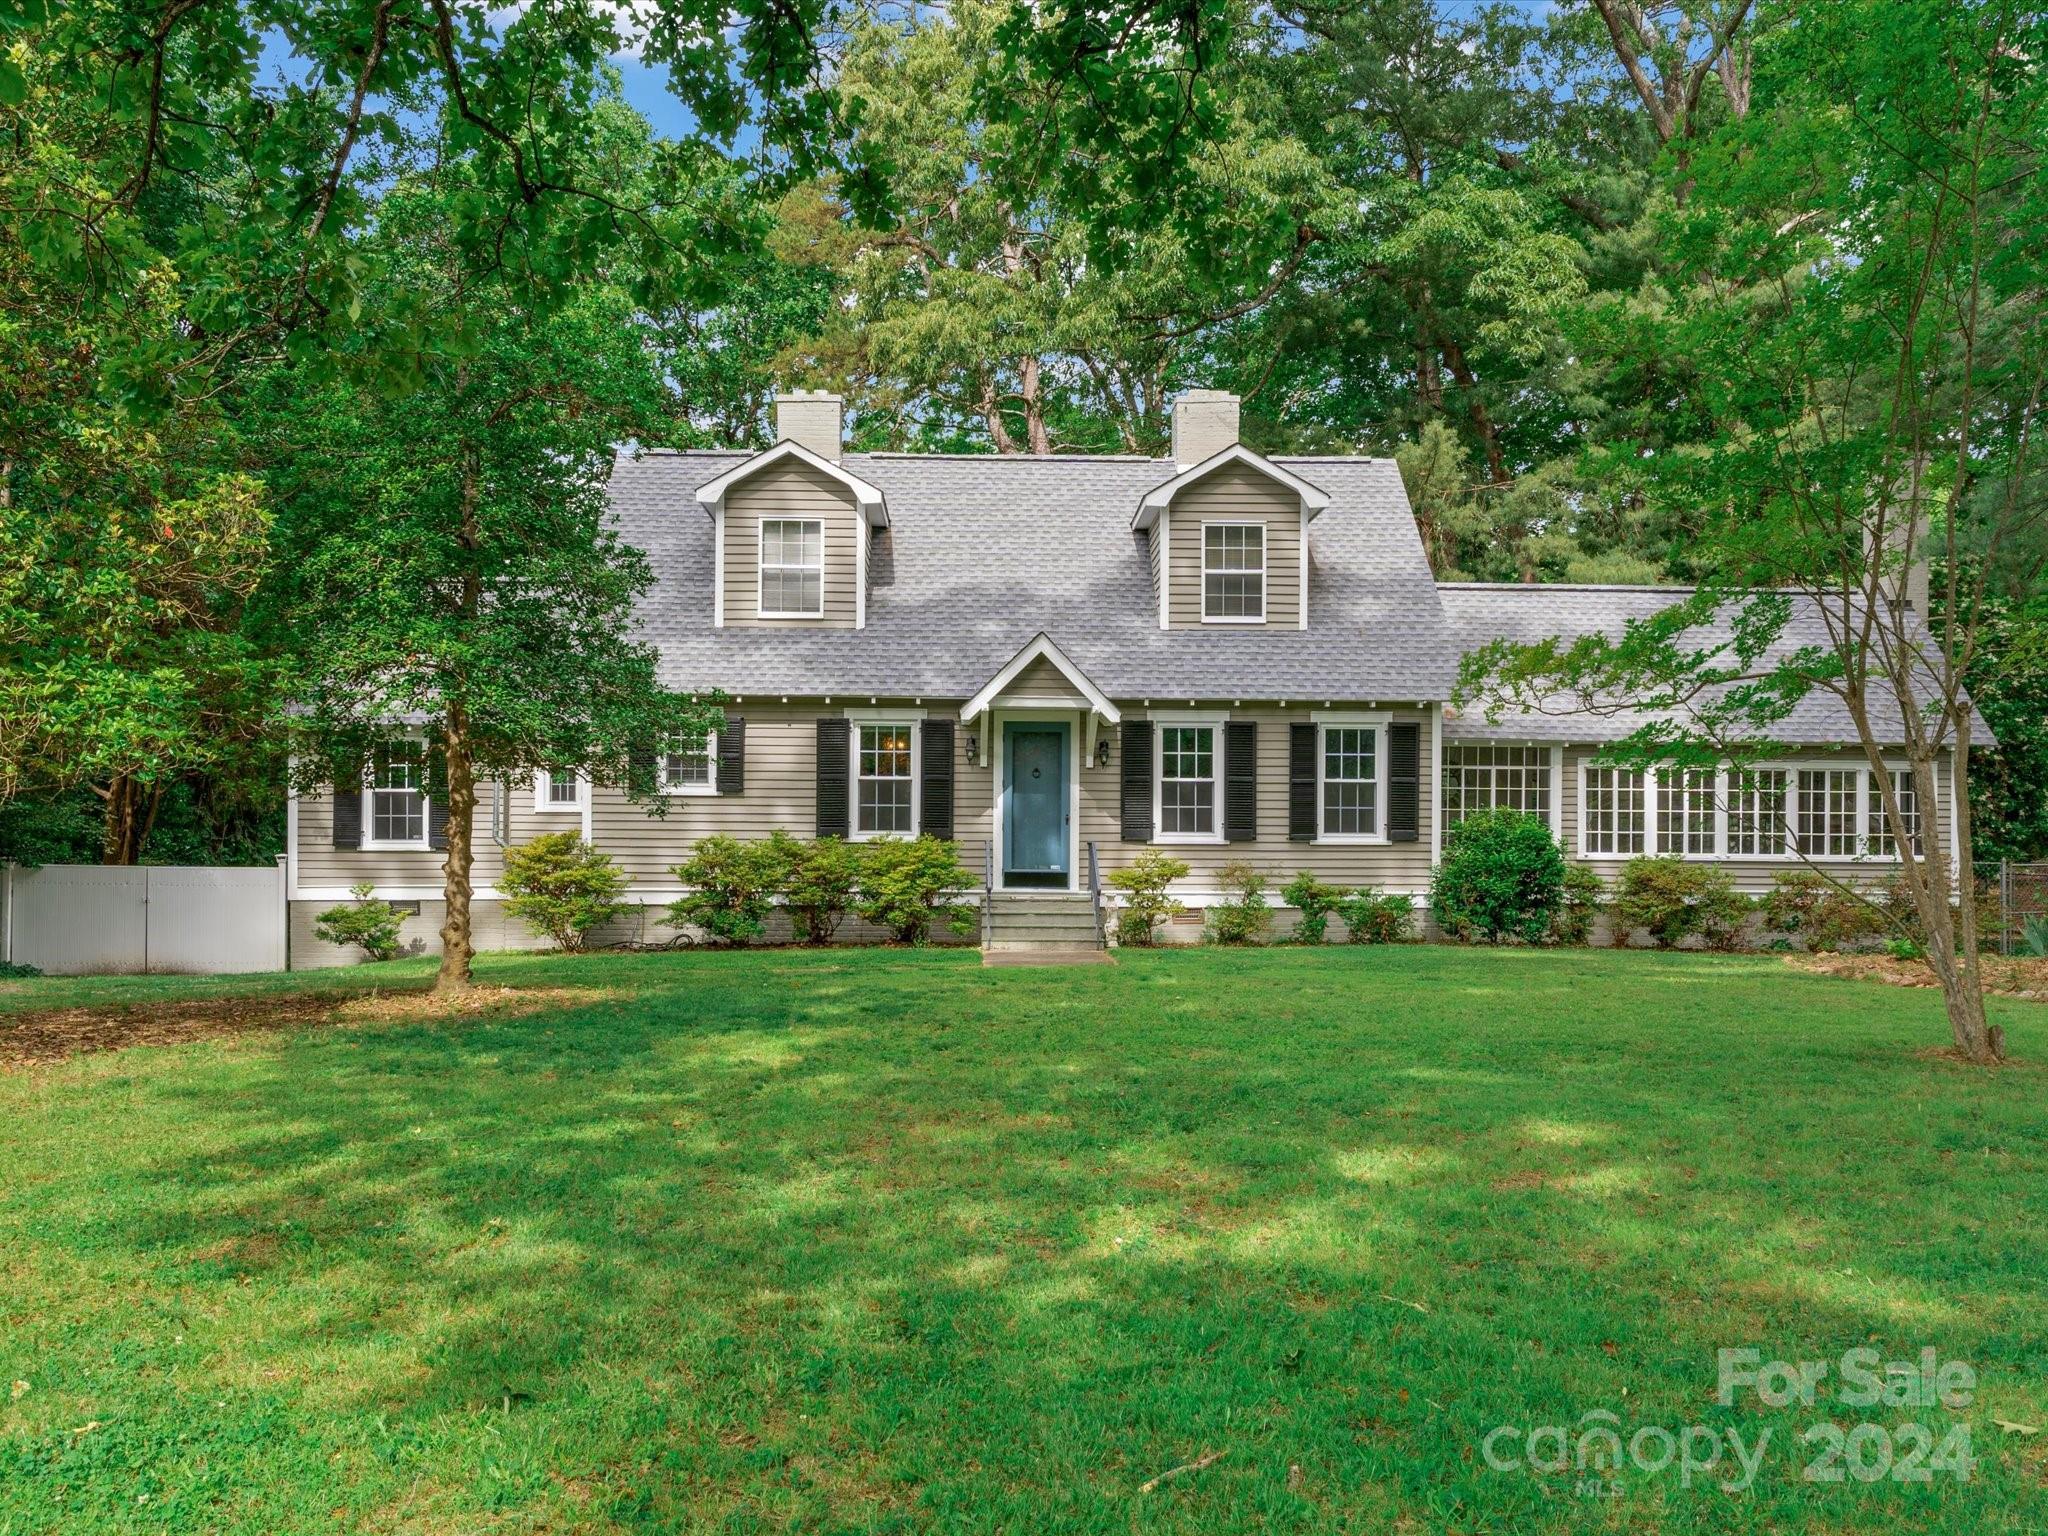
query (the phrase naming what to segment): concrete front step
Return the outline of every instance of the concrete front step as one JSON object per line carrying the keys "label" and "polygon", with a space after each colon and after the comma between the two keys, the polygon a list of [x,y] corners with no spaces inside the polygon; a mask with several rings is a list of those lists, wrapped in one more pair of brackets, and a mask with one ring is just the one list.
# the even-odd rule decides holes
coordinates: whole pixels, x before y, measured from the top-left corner
{"label": "concrete front step", "polygon": [[1098,949],[1092,902],[1086,896],[1024,897],[999,892],[990,911],[988,949],[1015,954],[1038,949],[1064,951]]}

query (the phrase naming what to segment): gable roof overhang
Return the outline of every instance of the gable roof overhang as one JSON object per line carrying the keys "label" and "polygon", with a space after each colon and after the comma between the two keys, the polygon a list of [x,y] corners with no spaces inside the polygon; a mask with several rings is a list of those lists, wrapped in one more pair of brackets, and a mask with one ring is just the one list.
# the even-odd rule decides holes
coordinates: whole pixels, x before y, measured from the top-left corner
{"label": "gable roof overhang", "polygon": [[1130,524],[1134,530],[1150,529],[1180,491],[1216,471],[1233,464],[1243,465],[1287,488],[1299,498],[1304,524],[1330,505],[1330,495],[1297,475],[1240,444],[1234,444],[1146,492]]}
{"label": "gable roof overhang", "polygon": [[873,528],[886,528],[889,520],[883,493],[875,486],[805,448],[792,439],[783,439],[770,448],[752,457],[697,489],[696,498],[708,513],[715,516],[729,491],[742,481],[781,462],[793,459],[821,473],[850,492],[867,524]]}
{"label": "gable roof overhang", "polygon": [[1014,654],[1011,658],[961,709],[960,717],[963,722],[977,718],[995,703],[1005,689],[1031,665],[1041,659],[1047,660],[1061,672],[1087,702],[1093,714],[1110,724],[1119,723],[1121,716],[1117,708],[1070,658],[1065,655],[1046,633],[1041,631]]}

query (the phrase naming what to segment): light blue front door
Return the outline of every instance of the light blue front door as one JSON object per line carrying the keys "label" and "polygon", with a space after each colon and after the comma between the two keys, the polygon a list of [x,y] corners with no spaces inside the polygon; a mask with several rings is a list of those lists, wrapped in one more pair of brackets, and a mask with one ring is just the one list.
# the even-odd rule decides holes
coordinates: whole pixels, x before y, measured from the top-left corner
{"label": "light blue front door", "polygon": [[1004,853],[1004,873],[1029,877],[1067,879],[1069,867],[1068,725],[1057,723],[1006,722],[1005,727],[1006,819]]}

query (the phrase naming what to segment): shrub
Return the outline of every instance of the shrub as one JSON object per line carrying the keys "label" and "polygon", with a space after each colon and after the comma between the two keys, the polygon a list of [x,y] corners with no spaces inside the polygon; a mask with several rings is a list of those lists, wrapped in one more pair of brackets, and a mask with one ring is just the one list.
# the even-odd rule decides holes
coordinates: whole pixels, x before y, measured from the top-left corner
{"label": "shrub", "polygon": [[15,980],[36,978],[44,975],[39,967],[23,962],[0,962],[0,980]]}
{"label": "shrub", "polygon": [[975,914],[954,899],[976,884],[973,876],[959,861],[957,843],[928,836],[905,840],[886,839],[867,846],[862,860],[857,911],[865,919],[887,930],[896,942],[916,944],[927,942],[933,923],[943,918],[957,934],[971,931]]}
{"label": "shrub", "polygon": [[1632,858],[1624,865],[1613,907],[1618,941],[1637,928],[1648,932],[1658,947],[1671,948],[1691,937],[1698,937],[1713,949],[1731,949],[1735,945],[1752,904],[1735,889],[1732,878],[1725,870],[1671,856]]}
{"label": "shrub", "polygon": [[620,899],[628,880],[609,855],[590,846],[575,832],[563,832],[540,836],[525,845],[506,849],[500,885],[509,895],[504,909],[556,943],[565,953],[582,951],[587,933],[627,909]]}
{"label": "shrub", "polygon": [[1336,911],[1344,922],[1351,944],[1406,943],[1414,936],[1415,913],[1412,899],[1404,894],[1386,894],[1370,886],[1349,893],[1336,903]]}
{"label": "shrub", "polygon": [[1219,871],[1219,884],[1228,895],[1225,901],[1209,909],[1206,935],[1210,943],[1240,945],[1261,942],[1271,927],[1272,913],[1266,897],[1267,877],[1247,862],[1234,859]]}
{"label": "shrub", "polygon": [[806,944],[827,945],[856,899],[862,868],[861,848],[835,837],[803,841],[777,830],[769,842],[779,866],[779,884],[797,940]]}
{"label": "shrub", "polygon": [[2048,917],[2034,916],[2025,919],[2020,928],[2015,948],[2019,954],[2029,958],[2048,958]]}
{"label": "shrub", "polygon": [[1305,944],[1325,943],[1330,915],[1350,893],[1346,888],[1325,883],[1309,872],[1301,871],[1280,891],[1283,901],[1299,910],[1300,916],[1291,936],[1293,942]]}
{"label": "shrub", "polygon": [[[1766,926],[1776,932],[1798,936],[1813,950],[1842,950],[1866,947],[1894,933],[1884,911],[1812,871],[1799,870],[1780,873],[1760,904]],[[1906,915],[1911,916],[1910,899]]]}
{"label": "shrub", "polygon": [[372,897],[373,883],[366,881],[350,887],[357,904],[332,908],[316,916],[314,927],[315,936],[332,944],[361,947],[371,961],[386,961],[396,958],[400,952],[399,937],[403,916],[386,901]]}
{"label": "shrub", "polygon": [[1150,849],[1137,856],[1130,865],[1109,874],[1109,884],[1126,895],[1117,919],[1118,944],[1142,947],[1156,944],[1158,927],[1186,909],[1166,893],[1169,882],[1189,875],[1191,866],[1183,860]]}
{"label": "shrub", "polygon": [[1548,935],[1564,897],[1565,861],[1546,820],[1510,809],[1495,809],[1473,813],[1450,829],[1444,854],[1432,885],[1431,900],[1439,925],[1455,937],[1500,942],[1509,938],[1535,944]]}
{"label": "shrub", "polygon": [[674,867],[673,872],[691,890],[668,907],[669,922],[675,926],[696,926],[719,944],[739,944],[762,936],[780,880],[781,866],[769,843],[744,842],[722,834],[701,839],[687,862]]}
{"label": "shrub", "polygon": [[1567,863],[1564,874],[1561,903],[1553,919],[1552,938],[1560,945],[1581,946],[1589,944],[1599,914],[1607,904],[1606,884],[1597,871],[1584,864]]}

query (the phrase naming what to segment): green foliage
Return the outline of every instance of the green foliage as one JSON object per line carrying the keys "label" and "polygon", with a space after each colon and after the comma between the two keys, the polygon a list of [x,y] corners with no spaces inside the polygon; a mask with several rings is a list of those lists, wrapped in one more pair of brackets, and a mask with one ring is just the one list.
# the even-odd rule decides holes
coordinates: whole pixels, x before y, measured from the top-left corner
{"label": "green foliage", "polygon": [[1351,894],[1346,888],[1323,882],[1310,872],[1301,870],[1280,892],[1283,902],[1297,909],[1300,915],[1290,938],[1293,943],[1320,944],[1326,940],[1329,918]]}
{"label": "green foliage", "polygon": [[1363,887],[1348,893],[1336,902],[1335,909],[1345,924],[1349,941],[1354,944],[1406,943],[1415,937],[1415,911],[1412,898],[1406,894],[1384,893],[1372,887]]}
{"label": "green foliage", "polygon": [[1186,909],[1183,904],[1166,894],[1171,881],[1186,877],[1192,868],[1186,861],[1149,848],[1135,857],[1130,864],[1109,874],[1107,883],[1125,895],[1117,917],[1117,937],[1120,945],[1146,947],[1155,944],[1160,926]]}
{"label": "green foliage", "polygon": [[863,854],[857,910],[861,918],[882,928],[898,943],[921,944],[927,941],[934,923],[943,919],[956,934],[970,932],[976,915],[956,899],[976,884],[974,876],[960,863],[957,843],[929,836],[910,839],[883,839],[867,845]]}
{"label": "green foliage", "polygon": [[771,844],[717,834],[699,839],[688,860],[672,871],[689,890],[667,908],[671,926],[699,928],[716,943],[727,945],[746,943],[762,936],[783,876],[782,862]]}
{"label": "green foliage", "polygon": [[2048,959],[2048,917],[2035,916],[2028,918],[2022,923],[2015,947],[2020,954],[2030,958]]}
{"label": "green foliage", "polygon": [[1561,901],[1553,920],[1552,937],[1559,945],[1584,946],[1590,942],[1598,917],[1608,904],[1608,894],[1605,882],[1596,870],[1581,863],[1567,863],[1564,874]]}
{"label": "green foliage", "polygon": [[1466,940],[1540,942],[1547,936],[1564,901],[1565,862],[1546,819],[1508,809],[1476,811],[1451,827],[1431,891],[1431,902],[1438,924],[1449,934]]}
{"label": "green foliage", "polygon": [[362,948],[370,961],[387,961],[397,958],[400,952],[399,939],[403,916],[387,902],[372,895],[374,884],[366,881],[350,887],[356,904],[328,909],[316,917],[314,927],[315,936],[328,943]]}
{"label": "green foliage", "polygon": [[1231,860],[1218,873],[1218,883],[1225,894],[1224,900],[1206,909],[1206,936],[1208,942],[1220,945],[1246,945],[1262,942],[1270,931],[1273,914],[1266,893],[1268,882],[1266,875],[1245,860]]}
{"label": "green foliage", "polygon": [[[1797,937],[1810,949],[1818,951],[1845,951],[1867,948],[1899,934],[1888,913],[1889,902],[1900,895],[1902,886],[1878,884],[1861,893],[1844,889],[1835,882],[1808,870],[1781,872],[1759,904],[1767,929]],[[1911,924],[1903,936],[1919,944],[1918,924]],[[1904,917],[1911,913],[1910,896],[1905,897]]]}
{"label": "green foliage", "polygon": [[30,964],[19,962],[0,962],[0,980],[19,980],[36,978],[43,974],[40,968]]}
{"label": "green foliage", "polygon": [[609,921],[627,909],[620,899],[629,881],[610,856],[585,843],[577,832],[562,832],[541,836],[505,851],[500,887],[509,894],[504,909],[551,939],[565,952],[582,951],[588,931]]}
{"label": "green foliage", "polygon": [[1731,875],[1718,867],[1670,856],[1632,858],[1624,864],[1612,908],[1618,942],[1637,929],[1648,933],[1659,948],[1671,948],[1692,937],[1702,940],[1709,948],[1724,950],[1735,948],[1752,904],[1736,890]]}
{"label": "green foliage", "polygon": [[862,848],[835,837],[800,840],[779,829],[772,834],[769,845],[779,866],[778,885],[798,942],[821,945],[830,943],[842,919],[855,903],[863,873]]}

